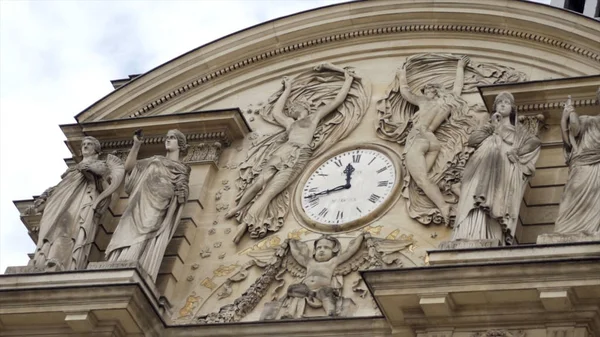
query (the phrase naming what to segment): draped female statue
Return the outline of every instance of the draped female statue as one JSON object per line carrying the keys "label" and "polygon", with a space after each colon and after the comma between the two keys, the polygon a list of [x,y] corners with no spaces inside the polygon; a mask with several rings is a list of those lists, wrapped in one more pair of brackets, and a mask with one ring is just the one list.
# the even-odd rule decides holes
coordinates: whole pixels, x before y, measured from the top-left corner
{"label": "draped female statue", "polygon": [[57,185],[46,190],[40,197],[35,200],[33,208],[29,211],[42,213],[36,250],[34,256],[28,265],[38,270],[63,270],[84,269],[88,261],[89,250],[96,234],[97,227],[100,216],[106,208],[108,199],[121,183],[124,175],[123,164],[116,156],[108,155],[106,161],[98,159],[101,149],[100,142],[93,137],[84,137],[81,146],[82,160],[76,165],[70,168],[61,176],[62,180]]}
{"label": "draped female statue", "polygon": [[[569,96],[563,112],[561,125],[566,161],[569,166],[569,174],[565,189],[561,197],[558,217],[555,224],[555,231],[562,234],[581,233],[591,235],[600,234],[600,115],[592,116],[578,116],[574,109]],[[600,88],[597,92],[597,98],[600,103]]]}
{"label": "draped female statue", "polygon": [[129,196],[129,203],[124,212],[106,250],[107,259],[111,262],[132,261],[138,261],[143,270],[155,281],[167,245],[174,234],[189,193],[189,184],[190,167],[180,162],[180,154],[185,151],[187,147],[185,135],[178,130],[169,130],[165,140],[166,156],[155,156],[137,161],[137,156],[142,143],[141,136],[139,132],[134,135],[134,144],[126,160],[125,167],[127,174],[125,181],[125,189]]}
{"label": "draped female statue", "polygon": [[457,218],[452,240],[499,240],[500,245],[512,244],[521,202],[528,180],[533,175],[541,144],[540,140],[526,129],[517,123],[516,108],[513,95],[507,92],[501,92],[494,101],[492,121],[478,128],[470,135],[468,142],[475,150],[466,165],[463,175],[459,202],[457,209]]}

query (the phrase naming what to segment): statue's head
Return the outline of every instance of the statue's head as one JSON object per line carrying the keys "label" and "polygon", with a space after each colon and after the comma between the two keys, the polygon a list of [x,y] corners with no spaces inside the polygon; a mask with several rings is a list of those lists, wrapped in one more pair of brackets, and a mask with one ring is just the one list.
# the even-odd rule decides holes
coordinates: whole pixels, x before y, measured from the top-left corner
{"label": "statue's head", "polygon": [[165,140],[165,147],[168,152],[172,152],[178,149],[183,153],[187,150],[188,144],[187,146],[186,136],[180,131],[176,129],[168,130]]}
{"label": "statue's head", "polygon": [[304,118],[308,116],[311,112],[313,107],[311,102],[302,98],[298,98],[287,104],[287,115],[295,120],[299,120]]}
{"label": "statue's head", "polygon": [[318,239],[314,243],[313,258],[318,262],[325,262],[338,255],[341,249],[341,243],[335,238],[328,235],[324,235]]}
{"label": "statue's head", "polygon": [[95,138],[90,136],[87,136],[83,138],[81,146],[81,152],[83,157],[88,157],[94,155],[100,154],[101,150],[101,146],[99,141]]}
{"label": "statue's head", "polygon": [[426,84],[421,90],[422,94],[426,97],[430,99],[434,99],[441,96],[440,91],[442,90],[442,86],[439,84],[434,83],[432,84]]}
{"label": "statue's head", "polygon": [[498,94],[494,101],[493,108],[493,112],[498,113],[504,118],[509,117],[512,125],[515,125],[517,108],[515,104],[514,96],[510,93],[505,91]]}

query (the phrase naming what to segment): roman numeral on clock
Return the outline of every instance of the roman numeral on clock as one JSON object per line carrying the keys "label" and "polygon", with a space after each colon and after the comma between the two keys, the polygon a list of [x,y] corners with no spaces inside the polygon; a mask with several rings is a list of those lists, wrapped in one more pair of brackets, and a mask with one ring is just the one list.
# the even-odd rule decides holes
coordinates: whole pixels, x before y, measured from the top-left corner
{"label": "roman numeral on clock", "polygon": [[378,181],[378,185],[376,186],[380,187],[384,187],[388,185],[389,181],[385,180],[387,181]]}
{"label": "roman numeral on clock", "polygon": [[342,163],[341,159],[335,159],[334,162],[338,167],[342,167],[343,164]]}
{"label": "roman numeral on clock", "polygon": [[352,159],[353,163],[359,163],[361,159],[361,154],[354,154],[353,156],[352,154]]}
{"label": "roman numeral on clock", "polygon": [[388,167],[386,166],[387,167],[383,167],[378,170],[377,171],[378,174],[384,172],[386,170],[387,170]]}
{"label": "roman numeral on clock", "polygon": [[325,217],[327,215],[328,211],[328,209],[327,208],[323,208],[318,214],[320,216]]}
{"label": "roman numeral on clock", "polygon": [[313,208],[319,204],[320,199],[316,197],[312,197],[314,198],[309,199],[309,207],[312,208]]}
{"label": "roman numeral on clock", "polygon": [[336,220],[340,220],[343,219],[344,216],[343,211],[338,211],[336,216]]}
{"label": "roman numeral on clock", "polygon": [[368,200],[373,203],[376,203],[381,197],[375,194],[371,194],[371,195]]}

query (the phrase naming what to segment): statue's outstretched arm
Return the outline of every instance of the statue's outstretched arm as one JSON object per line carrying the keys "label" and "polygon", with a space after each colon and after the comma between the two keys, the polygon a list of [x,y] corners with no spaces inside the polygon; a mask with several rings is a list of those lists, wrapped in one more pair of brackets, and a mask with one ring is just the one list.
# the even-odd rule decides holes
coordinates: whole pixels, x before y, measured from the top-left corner
{"label": "statue's outstretched arm", "polygon": [[464,69],[469,62],[470,62],[470,58],[467,56],[463,56],[458,62],[456,72],[456,78],[454,82],[453,91],[454,95],[460,96],[462,92],[464,83]]}
{"label": "statue's outstretched arm", "polygon": [[338,256],[338,260],[340,264],[346,261],[352,257],[360,248],[364,239],[364,237],[365,233],[361,233],[360,235],[351,241],[347,249]]}
{"label": "statue's outstretched arm", "polygon": [[352,83],[354,79],[353,73],[345,69],[344,73],[345,75],[345,81],[342,87],[334,99],[334,100],[329,103],[325,106],[321,108],[316,112],[317,118],[319,121],[335,110],[343,103],[347,96],[350,90]]}
{"label": "statue's outstretched arm", "polygon": [[294,120],[285,115],[284,112],[285,105],[288,99],[291,92],[291,81],[286,75],[281,82],[284,86],[284,90],[280,97],[277,100],[274,106],[272,111],[273,117],[280,125],[286,128],[286,131],[290,127]]}
{"label": "statue's outstretched arm", "polygon": [[126,159],[124,167],[125,168],[125,172],[131,172],[135,166],[137,162],[137,158],[141,145],[143,142],[142,134],[142,130],[140,129],[135,131],[133,138],[134,143]]}
{"label": "statue's outstretched arm", "polygon": [[308,248],[306,247],[299,247],[299,241],[295,240],[290,240],[289,243],[290,251],[293,257],[298,263],[304,267],[306,267],[308,262],[307,259],[309,258],[308,253],[309,255]]}
{"label": "statue's outstretched arm", "polygon": [[422,102],[423,104],[424,97],[421,97],[413,94],[409,88],[406,76],[406,71],[403,67],[401,70],[400,68],[398,72],[400,79],[400,92],[402,97],[409,102],[414,105],[419,106]]}

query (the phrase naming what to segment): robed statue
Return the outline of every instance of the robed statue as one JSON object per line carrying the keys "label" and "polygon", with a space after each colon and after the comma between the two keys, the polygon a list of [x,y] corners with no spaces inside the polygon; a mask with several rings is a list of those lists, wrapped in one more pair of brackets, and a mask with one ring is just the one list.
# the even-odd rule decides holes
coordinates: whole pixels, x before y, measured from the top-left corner
{"label": "robed statue", "polygon": [[[590,235],[600,235],[600,115],[590,116],[580,116],[575,112],[570,97],[565,105],[561,121],[562,135],[566,162],[569,167],[569,173],[567,182],[561,198],[558,217],[555,224],[555,231],[564,234],[571,234],[578,233]],[[597,92],[597,99],[600,104],[600,87]]]}
{"label": "robed statue", "polygon": [[125,190],[129,195],[129,202],[122,216],[106,250],[107,261],[112,262],[137,261],[142,269],[155,281],[167,246],[176,229],[189,194],[189,183],[190,167],[179,160],[187,148],[186,136],[178,130],[169,130],[165,138],[166,157],[159,155],[137,161],[137,156],[142,142],[140,129],[134,136],[134,144],[126,160],[125,167],[127,174],[125,181]]}
{"label": "robed statue", "polygon": [[494,99],[492,121],[476,129],[469,137],[468,142],[469,146],[475,149],[464,169],[456,218],[452,240],[498,240],[497,245],[509,245],[513,243],[521,202],[529,180],[535,172],[535,165],[539,156],[541,140],[518,122],[517,113],[513,95],[507,92],[502,92]]}
{"label": "robed statue", "polygon": [[121,160],[112,155],[108,155],[106,160],[99,160],[101,149],[100,142],[93,137],[84,137],[81,146],[82,161],[67,169],[58,185],[48,189],[34,201],[34,207],[29,211],[42,213],[39,229],[38,240],[34,256],[28,265],[40,270],[50,270],[55,271],[85,269],[87,263],[91,245],[95,237],[99,220],[106,209],[111,195],[117,190],[123,179],[124,169]]}

